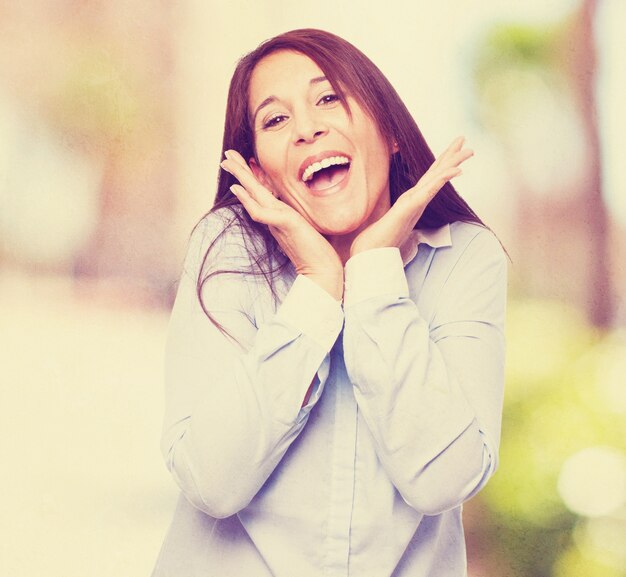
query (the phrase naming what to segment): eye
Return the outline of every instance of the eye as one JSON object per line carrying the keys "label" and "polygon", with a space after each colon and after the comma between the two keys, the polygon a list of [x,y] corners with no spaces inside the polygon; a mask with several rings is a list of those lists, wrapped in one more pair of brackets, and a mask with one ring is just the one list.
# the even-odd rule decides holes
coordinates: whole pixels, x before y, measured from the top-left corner
{"label": "eye", "polygon": [[284,122],[287,118],[287,116],[279,113],[280,114],[274,114],[263,123],[263,129],[267,129],[275,127]]}
{"label": "eye", "polygon": [[317,104],[320,105],[326,105],[334,103],[339,101],[340,100],[339,96],[334,93],[330,93],[325,95],[320,98]]}

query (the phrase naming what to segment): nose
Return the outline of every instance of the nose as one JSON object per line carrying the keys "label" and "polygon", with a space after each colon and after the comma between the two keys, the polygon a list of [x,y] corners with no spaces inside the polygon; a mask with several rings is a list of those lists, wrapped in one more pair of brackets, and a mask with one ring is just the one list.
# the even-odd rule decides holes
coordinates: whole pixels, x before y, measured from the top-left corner
{"label": "nose", "polygon": [[327,127],[320,117],[320,115],[315,113],[315,111],[299,111],[301,112],[297,115],[293,124],[294,128],[294,141],[296,145],[309,143],[313,142],[328,132],[328,128]]}

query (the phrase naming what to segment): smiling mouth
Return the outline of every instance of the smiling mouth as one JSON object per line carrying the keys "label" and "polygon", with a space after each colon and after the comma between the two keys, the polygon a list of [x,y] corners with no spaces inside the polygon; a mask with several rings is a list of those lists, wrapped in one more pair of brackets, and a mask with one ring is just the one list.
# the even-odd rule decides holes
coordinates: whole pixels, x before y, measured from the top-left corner
{"label": "smiling mouth", "polygon": [[316,171],[305,183],[308,188],[315,191],[321,191],[326,190],[340,183],[347,175],[351,165],[349,164],[335,165]]}

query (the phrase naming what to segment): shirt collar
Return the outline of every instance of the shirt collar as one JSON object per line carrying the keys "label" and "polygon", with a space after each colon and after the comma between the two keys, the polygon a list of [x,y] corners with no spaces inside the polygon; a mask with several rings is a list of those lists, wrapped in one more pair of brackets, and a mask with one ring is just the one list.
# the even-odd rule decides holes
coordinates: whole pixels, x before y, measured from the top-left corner
{"label": "shirt collar", "polygon": [[419,244],[426,244],[434,248],[438,248],[452,246],[452,243],[449,223],[438,228],[424,229],[414,229],[409,235],[405,243],[401,249],[401,253],[403,260],[405,266],[414,259],[418,252]]}

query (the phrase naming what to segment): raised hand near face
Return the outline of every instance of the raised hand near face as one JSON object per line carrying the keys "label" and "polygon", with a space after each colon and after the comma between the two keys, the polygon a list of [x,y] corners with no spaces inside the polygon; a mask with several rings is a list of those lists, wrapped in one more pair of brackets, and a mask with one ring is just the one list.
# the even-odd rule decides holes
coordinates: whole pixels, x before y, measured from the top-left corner
{"label": "raised hand near face", "polygon": [[352,256],[369,249],[394,246],[400,248],[407,238],[429,203],[444,185],[453,178],[461,174],[460,164],[472,156],[474,151],[464,148],[464,137],[458,137],[451,144],[435,161],[420,179],[415,186],[403,193],[383,216],[363,230],[354,240],[351,245],[350,254]]}
{"label": "raised hand near face", "polygon": [[[243,157],[234,150],[225,152],[226,158],[221,164],[222,168],[237,178],[241,184],[232,186],[231,190],[235,195],[253,220],[266,224],[283,251],[293,264],[298,273],[308,277],[322,287],[338,301],[343,297],[343,265],[339,256],[327,239],[319,232],[297,211],[289,205],[275,197],[267,187],[260,183]],[[350,256],[375,248],[388,247],[401,248],[429,203],[446,183],[461,173],[460,165],[474,154],[464,146],[464,137],[458,137],[435,161],[413,188],[403,193],[383,216],[360,232],[351,243]]]}
{"label": "raised hand near face", "polygon": [[241,184],[232,186],[231,190],[254,221],[266,224],[283,251],[293,264],[297,273],[310,278],[337,300],[341,300],[343,292],[343,266],[336,252],[326,239],[300,214],[290,206],[275,197],[270,190],[259,182],[243,157],[236,151],[230,150],[225,153],[226,159],[221,163],[221,167],[238,179]]}

